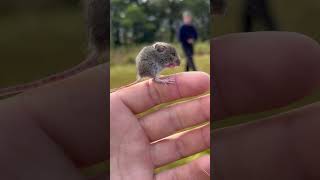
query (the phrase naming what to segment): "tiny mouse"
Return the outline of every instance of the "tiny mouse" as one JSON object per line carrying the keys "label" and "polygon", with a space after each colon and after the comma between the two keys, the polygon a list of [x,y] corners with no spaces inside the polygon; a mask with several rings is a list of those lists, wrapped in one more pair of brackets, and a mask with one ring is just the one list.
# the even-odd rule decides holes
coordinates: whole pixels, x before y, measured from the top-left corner
{"label": "tiny mouse", "polygon": [[163,69],[168,68],[172,68],[180,65],[180,58],[175,48],[171,44],[163,42],[157,42],[152,45],[144,47],[138,54],[136,58],[137,80],[125,86],[115,89],[111,90],[111,92],[133,85],[139,82],[144,78],[151,78],[155,83],[164,84],[171,84],[175,83],[175,80],[169,77],[160,77],[160,73]]}

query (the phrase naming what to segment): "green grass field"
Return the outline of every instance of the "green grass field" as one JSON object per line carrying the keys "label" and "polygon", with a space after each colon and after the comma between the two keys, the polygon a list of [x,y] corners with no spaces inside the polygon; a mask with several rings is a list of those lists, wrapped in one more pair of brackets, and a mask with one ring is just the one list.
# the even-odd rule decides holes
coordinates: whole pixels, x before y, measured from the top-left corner
{"label": "green grass field", "polygon": [[[110,54],[111,54],[110,63],[111,61],[110,76],[110,88],[115,88],[135,81],[136,76],[135,63],[134,64],[135,57],[139,51],[144,45],[139,45],[132,47],[123,47],[115,49],[111,49]],[[195,51],[196,53],[194,58],[197,66],[199,70],[205,72],[210,73],[210,48],[209,42],[202,42],[196,44]],[[167,74],[171,74],[184,71],[185,65],[185,59],[180,46],[177,44],[174,45],[178,48],[178,53],[182,59],[182,63],[180,67],[173,69],[169,69],[165,70],[162,74],[166,75]]]}

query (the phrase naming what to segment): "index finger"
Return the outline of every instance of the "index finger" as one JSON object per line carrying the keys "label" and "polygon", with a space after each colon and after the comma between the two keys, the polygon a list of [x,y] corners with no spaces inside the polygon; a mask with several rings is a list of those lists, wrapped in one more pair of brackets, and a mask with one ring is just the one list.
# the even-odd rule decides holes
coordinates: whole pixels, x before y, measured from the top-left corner
{"label": "index finger", "polygon": [[175,79],[175,83],[170,85],[158,84],[150,80],[139,83],[127,88],[125,88],[115,92],[115,95],[118,95],[126,106],[131,109],[131,111],[137,114],[145,111],[157,105],[174,100],[182,98],[194,96],[199,95],[208,91],[210,86],[210,82],[209,75],[203,72],[182,72],[171,76]]}

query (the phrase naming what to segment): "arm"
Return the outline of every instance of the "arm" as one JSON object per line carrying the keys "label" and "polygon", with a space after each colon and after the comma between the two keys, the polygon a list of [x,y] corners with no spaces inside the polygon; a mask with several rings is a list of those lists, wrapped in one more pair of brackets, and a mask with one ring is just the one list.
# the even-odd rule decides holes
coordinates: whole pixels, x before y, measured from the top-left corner
{"label": "arm", "polygon": [[198,34],[196,29],[193,25],[194,33],[194,40],[195,42],[198,38]]}
{"label": "arm", "polygon": [[182,44],[184,41],[184,37],[183,30],[183,26],[181,26],[179,30],[179,40]]}

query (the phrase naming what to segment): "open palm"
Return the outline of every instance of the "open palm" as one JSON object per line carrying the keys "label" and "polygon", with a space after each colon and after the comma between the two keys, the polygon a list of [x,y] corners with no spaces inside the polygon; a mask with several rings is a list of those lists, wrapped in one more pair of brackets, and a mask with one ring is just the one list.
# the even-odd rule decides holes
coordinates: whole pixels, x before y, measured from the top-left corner
{"label": "open palm", "polygon": [[187,156],[191,155],[209,148],[210,144],[210,129],[208,125],[168,138],[165,138],[179,131],[192,126],[203,123],[210,119],[210,100],[209,96],[200,97],[190,101],[181,103],[161,109],[157,111],[138,118],[137,114],[144,112],[157,105],[177,99],[199,95],[205,92],[209,89],[210,82],[208,74],[198,72],[184,73],[173,75],[177,83],[169,86],[156,84],[151,81],[146,81],[110,94],[110,133],[111,138],[110,143],[110,156],[111,180],[125,180],[129,179],[150,180],[155,179],[159,180],[210,179],[210,165],[209,156],[205,156],[183,166],[170,170],[165,171],[158,174],[154,174],[154,169]]}

